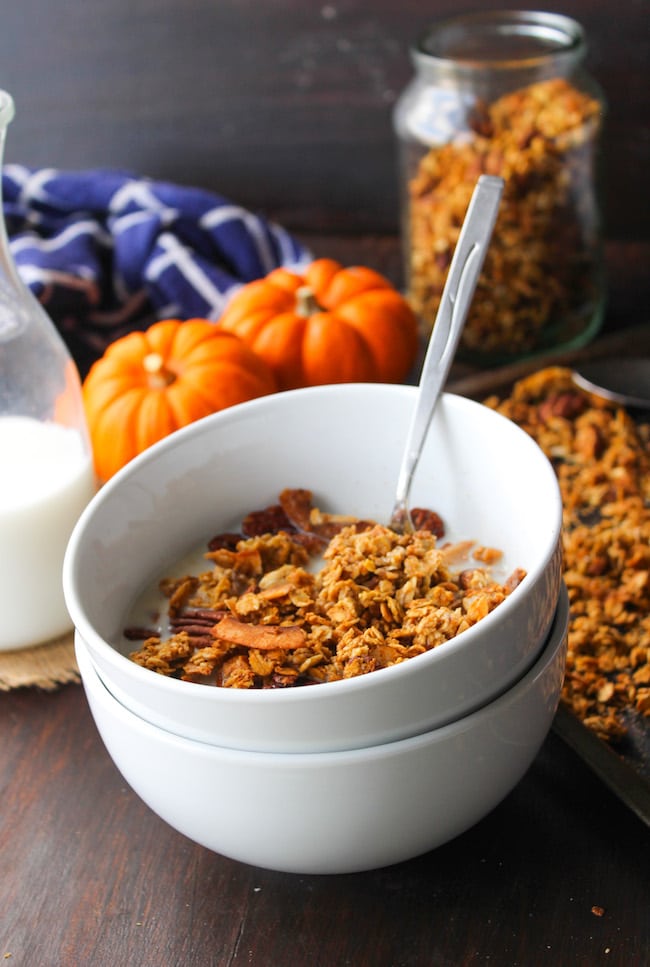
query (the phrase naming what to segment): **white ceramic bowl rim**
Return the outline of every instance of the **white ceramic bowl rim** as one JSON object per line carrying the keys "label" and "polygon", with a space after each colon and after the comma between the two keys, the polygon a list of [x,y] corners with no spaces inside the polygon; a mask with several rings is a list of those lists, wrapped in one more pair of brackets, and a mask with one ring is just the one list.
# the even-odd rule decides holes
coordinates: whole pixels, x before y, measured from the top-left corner
{"label": "white ceramic bowl rim", "polygon": [[[75,626],[82,638],[101,654],[109,664],[120,666],[127,662],[135,679],[150,681],[155,676],[157,689],[171,693],[209,689],[219,696],[219,703],[244,705],[277,702],[281,696],[283,703],[298,704],[310,701],[310,692],[326,689],[330,692],[364,690],[376,676],[399,678],[411,673],[413,663],[434,665],[443,660],[445,655],[471,646],[472,640],[483,632],[485,624],[507,619],[510,610],[515,607],[520,593],[525,593],[526,580],[493,611],[479,622],[438,647],[393,666],[344,680],[285,689],[218,689],[204,684],[184,681],[157,674],[136,664],[107,641],[96,631],[75,591],[77,551],[98,504],[132,477],[138,474],[140,467],[177,446],[179,442],[205,433],[207,428],[223,423],[246,412],[252,414],[268,405],[268,397],[262,397],[210,415],[176,431],[138,455],[108,481],[82,512],[69,541],[63,568],[63,581],[68,609]],[[521,444],[535,454],[541,468],[546,467],[548,486],[557,492],[557,518],[547,544],[547,553],[528,568],[527,576],[532,580],[545,570],[556,552],[561,530],[561,504],[556,476],[549,462],[537,445],[525,431],[495,411],[490,411],[494,418],[506,422],[513,434],[520,434]],[[350,383],[305,388],[274,394],[289,400],[295,399],[297,406],[306,394],[327,396],[340,393],[343,387],[362,392],[370,390],[415,396],[416,387],[401,384]],[[443,394],[463,405],[475,407],[482,405],[472,400],[452,394]]]}
{"label": "white ceramic bowl rim", "polygon": [[83,677],[104,702],[113,706],[114,710],[136,727],[157,734],[165,733],[167,740],[179,749],[203,750],[207,756],[213,749],[223,759],[269,768],[280,765],[290,765],[298,770],[313,766],[335,765],[386,758],[387,754],[397,758],[404,752],[430,743],[433,739],[442,742],[464,732],[479,728],[482,719],[486,722],[513,703],[517,703],[526,692],[533,688],[538,679],[544,675],[563,649],[566,637],[569,611],[568,593],[562,585],[558,607],[551,631],[542,651],[532,667],[512,686],[496,698],[465,716],[437,728],[412,736],[377,745],[345,750],[312,752],[269,752],[233,749],[181,736],[146,721],[120,703],[108,690],[100,678],[83,646],[77,650]]}

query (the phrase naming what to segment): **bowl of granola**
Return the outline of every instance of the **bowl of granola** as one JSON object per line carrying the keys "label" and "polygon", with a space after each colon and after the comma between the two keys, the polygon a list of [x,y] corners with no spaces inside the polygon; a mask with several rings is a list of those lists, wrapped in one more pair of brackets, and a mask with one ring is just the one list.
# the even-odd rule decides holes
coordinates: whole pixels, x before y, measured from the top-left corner
{"label": "bowl of granola", "polygon": [[178,736],[141,718],[114,698],[100,679],[87,647],[77,638],[77,660],[93,717],[110,756],[125,780],[158,816],[191,840],[218,853],[258,867],[301,874],[340,874],[383,867],[420,855],[461,834],[491,811],[515,786],[531,764],[549,730],[557,705],[563,676],[568,615],[568,595],[563,590],[549,635],[531,669],[496,699],[444,726],[393,742],[345,751],[288,754],[231,749]]}
{"label": "bowl of granola", "polygon": [[64,590],[76,631],[109,693],[139,717],[174,734],[223,747],[260,752],[327,752],[367,747],[418,735],[461,718],[507,690],[532,666],[544,645],[556,611],[561,582],[561,504],[557,480],[548,460],[526,432],[489,408],[459,396],[444,393],[435,414],[413,484],[416,533],[398,536],[387,527],[403,443],[416,399],[414,386],[344,384],[289,391],[231,408],[180,430],[135,459],[102,488],[82,515],[70,540],[64,566]]}

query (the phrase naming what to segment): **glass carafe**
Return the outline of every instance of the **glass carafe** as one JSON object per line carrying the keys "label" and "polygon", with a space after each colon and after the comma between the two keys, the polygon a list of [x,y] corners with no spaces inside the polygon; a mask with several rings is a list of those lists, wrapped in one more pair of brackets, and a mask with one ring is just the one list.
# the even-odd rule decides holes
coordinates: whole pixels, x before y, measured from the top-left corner
{"label": "glass carafe", "polygon": [[[0,650],[20,649],[57,638],[72,629],[62,590],[62,566],[65,549],[75,522],[95,490],[91,451],[85,422],[79,374],[66,346],[39,302],[21,281],[11,255],[4,219],[0,219]],[[2,163],[6,130],[15,110],[11,96],[0,90],[0,170]]]}

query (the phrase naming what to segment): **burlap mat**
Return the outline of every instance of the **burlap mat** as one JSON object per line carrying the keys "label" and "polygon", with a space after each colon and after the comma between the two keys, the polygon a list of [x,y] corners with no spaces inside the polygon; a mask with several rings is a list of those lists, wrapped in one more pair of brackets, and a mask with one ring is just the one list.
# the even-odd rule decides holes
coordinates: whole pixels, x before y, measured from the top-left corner
{"label": "burlap mat", "polygon": [[22,687],[36,687],[50,692],[64,684],[80,682],[80,678],[75,658],[73,632],[48,643],[31,648],[11,651],[0,651],[0,691],[8,691]]}

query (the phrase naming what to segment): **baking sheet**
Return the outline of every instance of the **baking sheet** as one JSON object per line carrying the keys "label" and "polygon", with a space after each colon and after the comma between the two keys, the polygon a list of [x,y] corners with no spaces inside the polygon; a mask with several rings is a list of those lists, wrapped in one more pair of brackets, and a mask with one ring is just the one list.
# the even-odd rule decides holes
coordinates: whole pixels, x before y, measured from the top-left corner
{"label": "baking sheet", "polygon": [[[631,711],[626,718],[627,734],[615,747],[602,740],[582,723],[566,706],[560,705],[552,728],[622,801],[645,823],[650,827],[650,720]],[[480,400],[494,393],[503,396],[508,394],[514,382],[535,371],[553,365],[571,366],[578,365],[581,359],[610,358],[620,355],[650,355],[650,322],[633,328],[615,333],[586,348],[568,353],[542,356],[497,369],[478,373],[463,373],[462,367],[456,368],[446,388],[450,392]]]}

